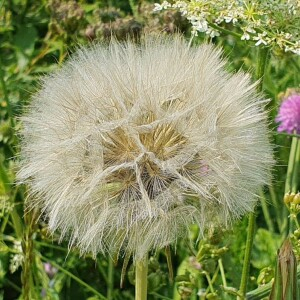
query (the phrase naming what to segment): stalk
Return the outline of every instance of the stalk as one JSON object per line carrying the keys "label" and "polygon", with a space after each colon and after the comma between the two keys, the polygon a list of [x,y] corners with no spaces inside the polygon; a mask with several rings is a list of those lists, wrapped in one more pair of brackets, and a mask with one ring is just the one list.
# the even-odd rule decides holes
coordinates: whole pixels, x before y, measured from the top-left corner
{"label": "stalk", "polygon": [[108,264],[108,272],[107,279],[108,277],[107,288],[107,299],[109,300],[113,300],[113,296],[114,282],[114,270],[113,261],[111,257],[109,257]]}
{"label": "stalk", "polygon": [[293,192],[297,193],[297,178],[296,178],[298,167],[299,169],[299,151],[300,147],[299,142],[299,138],[294,136],[292,139],[291,147],[290,152],[289,159],[288,163],[287,176],[285,184],[285,193]]}
{"label": "stalk", "polygon": [[268,207],[267,201],[265,196],[263,190],[260,190],[259,194],[260,196],[261,201],[261,205],[263,213],[268,229],[271,233],[274,233],[275,231],[273,223],[269,212]]}
{"label": "stalk", "polygon": [[136,262],[135,271],[135,300],[146,300],[147,298],[147,283],[148,263],[148,257],[146,256],[145,258],[141,260]]}
{"label": "stalk", "polygon": [[219,260],[218,258],[218,263],[220,270],[222,281],[223,287],[225,287],[226,289],[227,285],[226,278],[223,265],[221,257]]}
{"label": "stalk", "polygon": [[[62,267],[62,266],[49,258],[44,257],[44,256],[39,253],[37,255],[45,262],[49,262],[56,268],[68,276],[91,292],[95,295],[101,300],[106,300],[108,299],[91,286],[87,284],[87,283],[83,281],[78,277],[76,276],[71,272]],[[38,299],[37,297],[36,299]],[[30,300],[32,300],[31,298]]]}
{"label": "stalk", "polygon": [[129,4],[132,11],[133,15],[137,20],[139,16],[138,7],[138,3],[137,5],[136,1],[132,0],[129,0]]}
{"label": "stalk", "polygon": [[25,227],[24,234],[22,242],[22,248],[24,256],[23,266],[21,278],[22,282],[22,300],[28,300],[37,299],[35,287],[34,276],[35,266],[34,264],[35,258],[33,238],[36,228],[37,211],[33,210],[33,211],[29,212],[24,216],[25,222]]}
{"label": "stalk", "polygon": [[254,237],[256,214],[253,212],[249,214],[249,218],[247,232],[246,248],[245,251],[243,266],[241,279],[239,293],[242,297],[238,297],[237,299],[244,299],[245,294],[246,294],[248,278],[249,276],[250,262],[253,243]]}
{"label": "stalk", "polygon": [[[297,193],[298,181],[298,173],[300,161],[300,140],[298,137],[294,136],[293,135],[292,139],[289,158],[287,172],[287,176],[285,184],[285,195],[286,193],[290,193],[292,192]],[[293,222],[297,224],[297,219],[295,218],[289,218],[287,223],[286,224],[288,223],[288,232],[291,233],[293,232]],[[284,217],[287,218],[287,210],[284,210]],[[286,231],[286,228],[284,228],[284,231]]]}
{"label": "stalk", "polygon": [[[255,212],[249,213],[249,218],[247,231],[247,235],[246,246],[243,264],[242,275],[240,285],[239,293],[241,296],[237,299],[242,299],[245,297],[247,288],[247,283],[249,275],[250,263],[252,249],[254,237],[255,223],[256,215],[255,217]],[[256,80],[260,80],[257,86],[257,92],[262,92],[263,84],[263,79],[267,63],[268,53],[268,49],[264,47],[259,47],[257,51],[257,65],[255,75]]]}
{"label": "stalk", "polygon": [[[296,138],[297,140],[297,144],[294,158],[294,162],[293,175],[291,181],[291,190],[297,192],[298,190],[298,173],[300,161],[300,142],[299,138]],[[295,137],[293,137],[294,140]]]}

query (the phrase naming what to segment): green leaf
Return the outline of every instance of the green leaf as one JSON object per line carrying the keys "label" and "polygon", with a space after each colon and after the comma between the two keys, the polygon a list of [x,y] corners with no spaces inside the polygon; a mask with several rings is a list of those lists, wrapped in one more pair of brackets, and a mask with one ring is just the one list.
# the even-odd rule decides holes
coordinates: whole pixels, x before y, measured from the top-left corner
{"label": "green leaf", "polygon": [[277,251],[277,250],[280,246],[281,242],[281,238],[280,235],[277,235],[266,230],[261,228],[259,228],[255,236],[254,240],[253,253],[251,261],[252,264],[255,268],[260,269],[267,267],[274,264]]}
{"label": "green leaf", "polygon": [[29,58],[31,57],[34,51],[35,41],[36,43],[37,37],[37,30],[33,27],[27,27],[24,25],[19,28],[19,29],[14,37],[14,45],[16,50],[16,54],[18,62],[18,65],[21,70],[25,68],[29,62]]}
{"label": "green leaf", "polygon": [[33,53],[36,40],[37,40],[37,31],[35,27],[29,26],[31,27],[27,27],[24,25],[19,28],[14,38],[14,43],[18,50],[23,53],[29,56]]}

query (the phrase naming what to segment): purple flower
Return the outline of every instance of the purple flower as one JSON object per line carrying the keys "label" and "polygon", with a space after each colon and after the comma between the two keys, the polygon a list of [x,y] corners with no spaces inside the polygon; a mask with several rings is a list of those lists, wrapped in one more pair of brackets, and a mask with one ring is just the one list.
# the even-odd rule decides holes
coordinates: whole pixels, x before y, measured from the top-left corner
{"label": "purple flower", "polygon": [[278,128],[278,132],[286,132],[291,134],[295,132],[295,133],[300,134],[300,94],[292,94],[283,101],[279,109],[278,115],[277,116],[275,120],[280,124]]}
{"label": "purple flower", "polygon": [[49,277],[49,278],[53,278],[55,274],[56,274],[58,270],[48,262],[47,263],[43,263],[45,272],[46,272]]}

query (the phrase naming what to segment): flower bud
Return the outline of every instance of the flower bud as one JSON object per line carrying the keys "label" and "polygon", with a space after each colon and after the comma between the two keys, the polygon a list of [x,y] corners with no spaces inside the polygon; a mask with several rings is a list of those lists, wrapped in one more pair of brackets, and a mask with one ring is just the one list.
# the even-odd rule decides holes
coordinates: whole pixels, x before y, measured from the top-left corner
{"label": "flower bud", "polygon": [[300,193],[299,192],[294,196],[293,201],[293,203],[296,204],[300,204]]}

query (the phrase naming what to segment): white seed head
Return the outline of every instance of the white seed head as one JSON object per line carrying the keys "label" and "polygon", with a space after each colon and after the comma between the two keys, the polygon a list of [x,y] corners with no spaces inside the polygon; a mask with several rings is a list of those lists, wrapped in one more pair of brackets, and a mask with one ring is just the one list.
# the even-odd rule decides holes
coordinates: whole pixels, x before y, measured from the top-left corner
{"label": "white seed head", "polygon": [[202,233],[206,228],[219,224],[228,225],[235,219],[252,210],[257,202],[256,194],[260,186],[268,181],[272,155],[267,135],[266,115],[263,111],[265,100],[255,92],[255,84],[251,84],[248,75],[240,72],[233,75],[226,73],[220,51],[209,45],[190,48],[182,37],[146,38],[140,46],[130,42],[121,44],[113,40],[108,47],[100,44],[87,49],[80,49],[60,70],[43,80],[41,90],[35,95],[27,113],[23,118],[20,170],[18,174],[19,182],[28,183],[31,191],[27,201],[29,207],[40,207],[52,231],[59,230],[62,236],[70,239],[70,245],[77,245],[82,253],[91,252],[95,255],[100,252],[112,255],[131,254],[139,260],[149,251],[159,249],[187,235],[191,224],[198,224]]}

